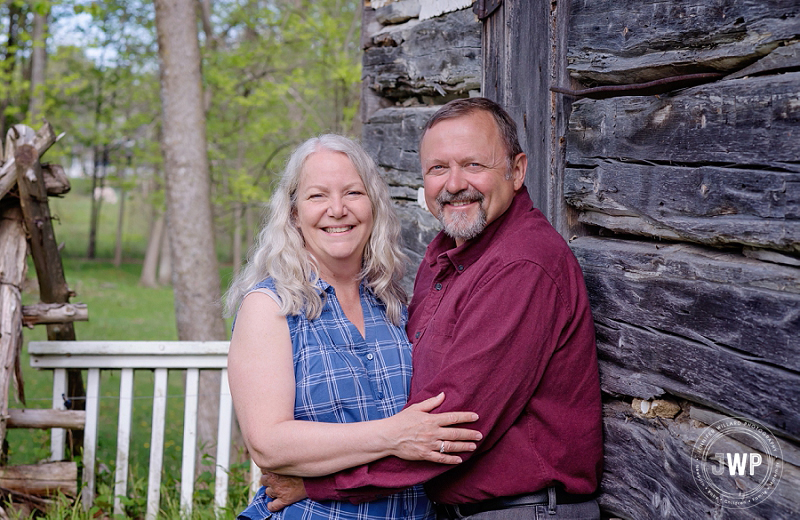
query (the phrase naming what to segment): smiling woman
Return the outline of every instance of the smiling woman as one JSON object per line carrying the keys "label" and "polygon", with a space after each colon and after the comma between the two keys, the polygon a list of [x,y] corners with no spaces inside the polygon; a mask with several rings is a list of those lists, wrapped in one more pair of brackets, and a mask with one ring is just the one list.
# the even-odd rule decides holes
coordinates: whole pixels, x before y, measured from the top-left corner
{"label": "smiling woman", "polygon": [[[251,457],[265,471],[300,477],[320,476],[389,456],[457,465],[462,459],[450,453],[474,450],[479,432],[450,426],[478,419],[474,413],[430,414],[445,399],[443,394],[405,409],[411,374],[411,348],[405,332],[406,318],[405,295],[400,285],[404,261],[399,245],[399,225],[390,203],[388,191],[374,163],[358,144],[341,136],[327,135],[309,140],[293,152],[271,202],[269,217],[249,264],[227,293],[228,310],[237,314],[228,357],[230,387],[238,419]],[[273,518],[412,519],[433,518],[432,508],[419,485],[362,505],[340,502],[314,503],[304,498],[278,512]],[[241,518],[266,518],[275,506],[262,488]]]}

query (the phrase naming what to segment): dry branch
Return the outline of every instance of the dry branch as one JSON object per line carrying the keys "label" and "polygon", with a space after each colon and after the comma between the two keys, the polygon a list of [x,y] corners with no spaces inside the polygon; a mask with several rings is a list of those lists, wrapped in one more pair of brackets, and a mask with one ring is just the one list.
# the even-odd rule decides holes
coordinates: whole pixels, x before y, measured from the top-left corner
{"label": "dry branch", "polygon": [[44,429],[59,428],[79,430],[84,429],[85,423],[85,411],[73,410],[41,409],[12,409],[8,411],[7,428],[29,428]]}
{"label": "dry branch", "polygon": [[65,303],[40,303],[33,305],[22,306],[23,322],[25,326],[30,327],[39,324],[54,324],[71,323],[77,321],[88,321],[88,308],[86,304],[77,303],[73,304]]}

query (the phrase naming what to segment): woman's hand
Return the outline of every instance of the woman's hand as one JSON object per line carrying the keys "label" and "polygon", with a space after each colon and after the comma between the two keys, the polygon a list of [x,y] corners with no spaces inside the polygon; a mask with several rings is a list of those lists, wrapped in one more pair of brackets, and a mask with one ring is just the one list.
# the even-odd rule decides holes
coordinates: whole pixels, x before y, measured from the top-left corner
{"label": "woman's hand", "polygon": [[454,427],[454,425],[478,421],[478,415],[471,412],[447,412],[438,414],[430,412],[442,404],[445,397],[443,392],[436,396],[408,407],[385,421],[390,424],[389,439],[394,441],[390,450],[393,455],[406,460],[425,460],[445,464],[458,464],[462,462],[462,458],[448,453],[454,453],[474,451],[476,447],[475,442],[482,439],[481,433],[476,430]]}

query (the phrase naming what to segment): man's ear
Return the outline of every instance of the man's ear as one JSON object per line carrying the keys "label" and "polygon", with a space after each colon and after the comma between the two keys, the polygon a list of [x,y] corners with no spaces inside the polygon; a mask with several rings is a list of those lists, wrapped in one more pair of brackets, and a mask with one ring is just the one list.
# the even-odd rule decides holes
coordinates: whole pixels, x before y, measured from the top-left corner
{"label": "man's ear", "polygon": [[514,191],[519,190],[523,186],[525,179],[527,167],[527,157],[525,153],[520,153],[513,159],[512,166],[512,176],[514,184]]}

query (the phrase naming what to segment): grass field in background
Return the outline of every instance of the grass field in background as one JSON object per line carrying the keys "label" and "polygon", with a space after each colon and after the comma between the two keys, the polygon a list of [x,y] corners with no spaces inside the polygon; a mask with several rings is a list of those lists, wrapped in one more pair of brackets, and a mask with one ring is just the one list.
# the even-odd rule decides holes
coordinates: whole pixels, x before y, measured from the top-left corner
{"label": "grass field in background", "polygon": [[[123,238],[124,263],[118,268],[112,264],[118,207],[108,203],[103,204],[97,240],[98,260],[85,260],[90,207],[89,190],[79,182],[78,187],[61,199],[50,198],[51,214],[58,219],[54,224],[56,240],[64,245],[62,255],[67,284],[77,294],[70,301],[88,304],[89,322],[75,322],[76,339],[82,340],[177,340],[172,287],[144,288],[138,285],[146,242],[148,207],[134,197],[126,202],[126,223]],[[132,424],[129,508],[135,518],[144,511],[152,409],[153,373],[146,371],[137,371],[134,384],[134,400]],[[116,453],[116,430],[118,418],[119,372],[102,371],[101,378],[98,443],[98,503],[105,513],[112,499],[113,476]],[[163,483],[166,493],[162,498],[162,510],[177,512],[177,479],[180,473],[180,450],[183,432],[183,383],[181,374],[176,372],[169,375]],[[47,340],[44,325],[23,331],[25,344],[21,361],[27,401],[24,405],[10,398],[10,408],[51,408],[52,372],[31,369],[27,352],[27,342]],[[8,431],[9,464],[32,464],[46,459],[49,454],[49,431],[12,429]],[[31,262],[22,303],[27,304],[38,302],[38,286]],[[51,518],[73,517],[69,503],[65,503]],[[201,504],[210,504],[212,491],[200,489],[196,492]],[[233,510],[242,505],[243,494],[234,490],[231,496]],[[231,268],[221,268],[223,288],[231,277]],[[233,486],[242,489],[241,475],[232,475]],[[213,476],[204,473],[199,480],[211,482]]]}

